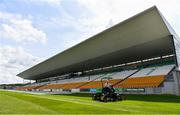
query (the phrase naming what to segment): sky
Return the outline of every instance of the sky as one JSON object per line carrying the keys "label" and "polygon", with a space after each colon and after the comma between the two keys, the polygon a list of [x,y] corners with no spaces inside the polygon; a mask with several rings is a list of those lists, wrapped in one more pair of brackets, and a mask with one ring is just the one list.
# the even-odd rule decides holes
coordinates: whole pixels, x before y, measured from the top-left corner
{"label": "sky", "polygon": [[15,75],[50,57],[65,50],[82,41],[124,20],[155,5],[160,11],[174,29],[179,36],[180,34],[180,0],[0,0],[0,84],[18,83],[22,83],[25,81]]}

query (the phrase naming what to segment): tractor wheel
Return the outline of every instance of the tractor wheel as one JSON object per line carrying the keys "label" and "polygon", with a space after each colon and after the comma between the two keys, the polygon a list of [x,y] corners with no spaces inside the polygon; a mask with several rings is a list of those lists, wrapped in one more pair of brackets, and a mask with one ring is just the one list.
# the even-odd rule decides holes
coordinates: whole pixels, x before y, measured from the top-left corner
{"label": "tractor wheel", "polygon": [[93,95],[92,98],[92,100],[96,100],[96,95]]}
{"label": "tractor wheel", "polygon": [[108,98],[105,96],[104,95],[103,102],[108,102]]}
{"label": "tractor wheel", "polygon": [[126,97],[124,96],[122,96],[122,100],[126,100]]}

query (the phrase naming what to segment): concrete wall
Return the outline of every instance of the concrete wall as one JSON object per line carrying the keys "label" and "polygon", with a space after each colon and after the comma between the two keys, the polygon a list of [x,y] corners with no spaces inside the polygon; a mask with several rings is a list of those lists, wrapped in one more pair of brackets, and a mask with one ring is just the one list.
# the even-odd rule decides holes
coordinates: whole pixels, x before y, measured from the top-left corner
{"label": "concrete wall", "polygon": [[162,88],[162,94],[175,94],[175,90],[176,90],[174,81],[168,81],[170,82],[166,81],[168,82],[164,82],[163,86],[164,85]]}
{"label": "concrete wall", "polygon": [[145,88],[145,93],[148,94],[153,94],[154,92],[153,88]]}
{"label": "concrete wall", "polygon": [[53,92],[62,92],[62,89],[52,89]]}
{"label": "concrete wall", "polygon": [[164,82],[164,83],[161,87],[151,88],[145,88],[145,92],[123,92],[126,94],[169,94],[176,95],[176,91],[175,82],[171,81],[167,81],[169,82]]}
{"label": "concrete wall", "polygon": [[180,95],[180,71],[174,71],[173,74],[174,79],[175,83],[174,81],[175,85],[175,93],[176,95]]}
{"label": "concrete wall", "polygon": [[75,93],[76,92],[80,92],[80,89],[71,89],[71,92]]}

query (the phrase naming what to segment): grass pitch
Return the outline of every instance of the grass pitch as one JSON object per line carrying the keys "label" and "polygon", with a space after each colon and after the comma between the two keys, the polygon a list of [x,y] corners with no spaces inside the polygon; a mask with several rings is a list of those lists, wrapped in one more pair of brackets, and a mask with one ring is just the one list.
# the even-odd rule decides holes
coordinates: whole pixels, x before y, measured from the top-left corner
{"label": "grass pitch", "polygon": [[0,90],[0,114],[72,114],[70,113],[77,114],[81,114],[79,113],[88,114],[121,114],[128,114],[132,113],[135,114],[144,113],[155,114],[153,113],[160,114],[179,114],[180,112],[180,97],[176,96],[166,95],[128,95],[126,96],[127,100],[118,102],[111,102],[107,103],[92,101],[91,99],[91,95],[89,94],[69,94],[59,95],[41,94],[43,95],[37,94],[33,94],[16,92],[4,91]]}

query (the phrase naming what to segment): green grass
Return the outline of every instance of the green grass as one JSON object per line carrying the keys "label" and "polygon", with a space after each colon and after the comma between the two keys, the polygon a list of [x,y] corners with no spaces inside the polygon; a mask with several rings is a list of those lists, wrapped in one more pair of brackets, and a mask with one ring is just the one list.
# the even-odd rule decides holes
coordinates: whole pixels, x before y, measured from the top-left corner
{"label": "green grass", "polygon": [[113,102],[105,103],[93,101],[91,100],[91,96],[90,94],[86,94],[56,95],[50,95],[46,94],[42,95],[38,94],[33,94],[16,92],[4,91],[0,90],[0,114],[61,114],[67,114],[71,113],[76,114],[76,113],[81,114],[79,113],[90,114],[104,114],[104,113],[108,114],[112,113],[125,114],[133,113],[134,114],[144,113],[145,114],[147,113],[152,114],[156,113],[157,114],[176,114],[180,113],[180,97],[168,95],[126,95],[127,100],[119,102]]}

